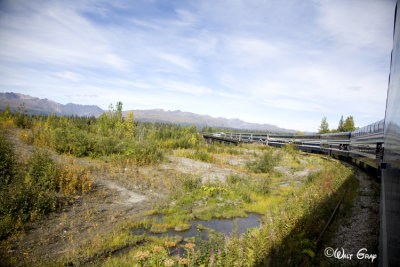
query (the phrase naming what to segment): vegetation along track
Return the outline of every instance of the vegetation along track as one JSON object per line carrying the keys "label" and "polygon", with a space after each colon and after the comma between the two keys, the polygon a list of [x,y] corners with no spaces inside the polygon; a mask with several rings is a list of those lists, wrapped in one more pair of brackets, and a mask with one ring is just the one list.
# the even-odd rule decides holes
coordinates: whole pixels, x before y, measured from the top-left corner
{"label": "vegetation along track", "polygon": [[[92,148],[89,143],[70,143],[72,147],[62,150],[52,141],[64,128],[58,124],[68,124],[71,130],[69,139],[77,141],[73,137],[82,133],[81,141],[101,128],[96,122],[85,132],[79,118],[49,118],[46,123],[39,119],[27,129],[20,129],[8,124],[8,136],[13,146],[22,178],[20,183],[25,184],[32,172],[29,166],[32,157],[37,158],[36,150],[46,151],[51,159],[41,156],[46,162],[55,161],[58,166],[84,175],[91,190],[69,196],[65,190],[53,194],[65,203],[41,216],[35,216],[34,212],[29,213],[29,220],[17,221],[18,227],[1,243],[1,255],[11,265],[44,265],[59,264],[121,266],[136,264],[150,265],[161,262],[165,265],[191,262],[191,266],[211,263],[215,266],[239,266],[275,264],[317,264],[325,260],[323,252],[315,243],[345,189],[350,186],[351,190],[346,195],[335,222],[328,229],[321,244],[335,245],[332,240],[339,228],[337,223],[357,214],[352,207],[352,201],[357,195],[353,170],[336,160],[300,152],[290,145],[280,149],[263,146],[247,144],[235,146],[220,144],[205,144],[192,128],[146,125],[150,130],[142,131],[143,125],[137,123],[134,137],[127,137],[129,132],[122,130],[120,134],[126,145],[117,145],[121,150],[100,156],[96,154],[88,155]],[[208,231],[210,240],[202,240],[195,236],[183,240],[175,237],[155,236],[135,234],[135,230],[142,229],[152,233],[161,233],[174,230],[181,231],[189,228],[191,220],[229,219],[247,216],[248,212],[260,214],[260,227],[250,229],[243,235],[224,235],[199,227],[204,231]],[[113,143],[104,128],[96,137],[96,142]],[[177,256],[169,253],[178,248],[187,253]],[[158,148],[148,147],[146,138],[157,144]],[[160,148],[162,153],[155,162],[147,161],[154,158]],[[48,128],[47,133],[41,132],[40,127]],[[136,148],[133,153],[129,146]],[[356,177],[362,175],[356,171]],[[350,238],[346,231],[345,238]]]}

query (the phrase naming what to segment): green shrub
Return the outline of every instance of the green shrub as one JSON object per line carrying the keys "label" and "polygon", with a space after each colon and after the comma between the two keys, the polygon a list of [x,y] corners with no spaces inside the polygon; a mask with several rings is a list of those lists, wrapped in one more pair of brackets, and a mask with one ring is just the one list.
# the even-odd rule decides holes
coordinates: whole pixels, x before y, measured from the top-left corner
{"label": "green shrub", "polygon": [[251,198],[250,194],[248,190],[243,190],[240,192],[240,196],[244,202],[249,203],[251,202]]}
{"label": "green shrub", "polygon": [[184,176],[182,180],[182,186],[184,189],[184,190],[189,192],[194,190],[200,188],[202,184],[202,182],[201,178],[193,176]]}
{"label": "green shrub", "polygon": [[15,113],[14,124],[14,125],[18,127],[19,128],[25,129],[26,128],[31,128],[32,126],[32,122],[31,118],[26,115],[22,113],[17,113],[16,115]]}
{"label": "green shrub", "polygon": [[291,143],[289,144],[285,144],[284,147],[285,151],[289,153],[290,155],[295,156],[298,152],[299,150],[295,144]]}
{"label": "green shrub", "polygon": [[4,132],[1,132],[0,135],[0,185],[8,184],[12,181],[15,171],[14,167],[15,165],[14,155],[12,147],[6,136]]}
{"label": "green shrub", "polygon": [[249,162],[246,164],[247,168],[256,173],[266,173],[271,171],[275,165],[279,162],[280,158],[280,154],[278,153],[274,153],[274,151],[272,150],[268,150],[263,153],[263,154],[260,159],[256,160],[252,162]]}
{"label": "green shrub", "polygon": [[314,172],[309,174],[306,179],[306,184],[309,184],[314,182],[321,177],[321,173],[322,175],[321,171],[317,172]]}
{"label": "green shrub", "polygon": [[153,143],[149,142],[146,142],[142,143],[130,143],[129,146],[125,152],[124,156],[132,160],[137,164],[141,165],[154,163],[162,160],[163,158],[163,154],[159,147]]}
{"label": "green shrub", "polygon": [[254,191],[260,194],[266,195],[267,194],[270,192],[270,180],[266,177],[262,177],[257,180],[254,186],[256,188],[254,188],[255,190]]}
{"label": "green shrub", "polygon": [[232,174],[228,176],[226,180],[228,184],[232,184],[233,185],[238,183],[242,181],[243,179],[240,175],[236,174]]}
{"label": "green shrub", "polygon": [[197,150],[193,152],[189,152],[181,150],[179,150],[178,154],[179,156],[183,156],[187,158],[199,161],[212,163],[215,162],[215,158],[210,154],[206,151]]}
{"label": "green shrub", "polygon": [[57,170],[56,166],[54,162],[50,157],[50,155],[46,152],[35,152],[31,157],[28,163],[28,171],[26,177],[26,182],[32,186],[38,186],[45,190],[53,189],[57,189],[57,179],[56,181],[57,174]]}
{"label": "green shrub", "polygon": [[213,156],[208,153],[204,151],[202,151],[196,150],[193,155],[192,158],[196,160],[199,160],[205,162],[214,162],[215,160]]}

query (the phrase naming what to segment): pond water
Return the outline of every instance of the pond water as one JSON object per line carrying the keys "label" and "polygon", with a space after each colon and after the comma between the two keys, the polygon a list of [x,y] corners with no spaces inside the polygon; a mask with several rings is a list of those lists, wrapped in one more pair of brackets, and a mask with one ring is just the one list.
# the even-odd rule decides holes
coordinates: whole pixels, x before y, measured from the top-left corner
{"label": "pond water", "polygon": [[[240,235],[246,233],[247,229],[251,228],[255,228],[260,226],[260,215],[256,214],[248,214],[248,217],[242,217],[230,219],[215,219],[207,221],[205,220],[195,220],[191,221],[191,228],[185,231],[176,231],[170,228],[167,232],[158,234],[152,233],[148,230],[143,228],[133,229],[133,235],[141,235],[145,233],[148,235],[156,236],[160,237],[165,236],[179,236],[183,238],[188,238],[196,236],[198,232],[198,226],[201,225],[204,227],[215,230],[216,232],[224,234],[232,234],[235,229],[235,223],[237,229],[236,233]],[[208,239],[208,231],[201,231],[201,235],[202,239]],[[150,225],[149,229],[152,227]]]}

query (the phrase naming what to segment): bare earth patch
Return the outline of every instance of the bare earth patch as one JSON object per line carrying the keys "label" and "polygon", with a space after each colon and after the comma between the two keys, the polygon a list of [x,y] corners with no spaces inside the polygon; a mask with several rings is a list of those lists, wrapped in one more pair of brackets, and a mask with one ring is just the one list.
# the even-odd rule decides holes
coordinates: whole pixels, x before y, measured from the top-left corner
{"label": "bare earth patch", "polygon": [[233,174],[237,174],[238,172],[229,168],[220,167],[215,164],[202,162],[182,157],[170,156],[168,158],[171,162],[167,164],[162,165],[161,168],[169,169],[173,168],[185,174],[191,174],[201,178],[203,183],[208,180],[213,181],[220,180],[218,181],[225,182],[227,177]]}

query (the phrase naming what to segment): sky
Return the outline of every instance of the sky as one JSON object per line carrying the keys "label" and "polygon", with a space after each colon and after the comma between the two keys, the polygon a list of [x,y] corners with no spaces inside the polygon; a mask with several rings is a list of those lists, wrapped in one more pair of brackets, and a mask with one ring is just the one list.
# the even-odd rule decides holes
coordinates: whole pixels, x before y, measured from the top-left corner
{"label": "sky", "polygon": [[356,126],[360,127],[384,118],[393,34],[394,0],[201,0],[185,1],[177,0],[51,1],[1,0],[0,5],[0,92],[17,92],[62,103],[92,104],[107,110],[110,103],[123,102],[123,109],[152,109],[179,110],[220,117],[241,119],[249,122],[274,124],[280,127],[305,131],[317,131],[323,117],[327,117],[330,128],[336,128],[341,115],[354,117]]}

